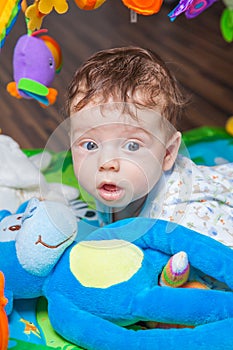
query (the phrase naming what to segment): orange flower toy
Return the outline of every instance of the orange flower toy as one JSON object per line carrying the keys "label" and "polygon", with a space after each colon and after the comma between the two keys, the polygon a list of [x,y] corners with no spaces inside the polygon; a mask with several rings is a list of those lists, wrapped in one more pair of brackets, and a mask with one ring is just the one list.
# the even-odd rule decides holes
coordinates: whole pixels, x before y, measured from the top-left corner
{"label": "orange flower toy", "polygon": [[0,274],[0,350],[6,350],[8,345],[9,330],[8,329],[8,319],[6,314],[4,308],[8,300],[4,297],[4,275],[1,271]]}
{"label": "orange flower toy", "polygon": [[76,5],[81,9],[86,10],[92,10],[96,9],[102,5],[106,0],[75,0]]}
{"label": "orange flower toy", "polygon": [[152,15],[158,12],[159,12],[163,2],[162,0],[122,0],[125,6],[139,14],[144,15]]}

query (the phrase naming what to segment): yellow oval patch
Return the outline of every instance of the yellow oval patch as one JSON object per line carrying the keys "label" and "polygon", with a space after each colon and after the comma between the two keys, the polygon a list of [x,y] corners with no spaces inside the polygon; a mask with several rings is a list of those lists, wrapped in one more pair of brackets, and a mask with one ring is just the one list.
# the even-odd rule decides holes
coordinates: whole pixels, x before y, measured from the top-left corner
{"label": "yellow oval patch", "polygon": [[140,269],[144,255],[142,251],[138,247],[131,243],[123,240],[104,240],[100,241],[89,241],[81,242],[72,249],[70,253],[70,270],[80,283],[86,287],[103,288],[107,288],[111,286],[128,280]]}

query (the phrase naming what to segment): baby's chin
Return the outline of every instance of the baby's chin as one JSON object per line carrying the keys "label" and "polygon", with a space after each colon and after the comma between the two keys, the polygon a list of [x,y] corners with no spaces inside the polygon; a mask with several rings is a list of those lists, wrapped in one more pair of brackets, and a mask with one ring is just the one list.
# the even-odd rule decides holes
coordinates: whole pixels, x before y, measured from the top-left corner
{"label": "baby's chin", "polygon": [[129,205],[131,201],[130,200],[128,201],[108,201],[101,199],[103,198],[98,198],[98,201],[105,205],[106,206],[113,209],[111,210],[115,212],[116,212],[116,210],[120,211],[124,209]]}
{"label": "baby's chin", "polygon": [[124,210],[133,200],[132,196],[129,196],[128,198],[125,196],[121,197],[120,199],[116,199],[114,200],[113,198],[109,199],[105,199],[98,195],[94,197],[100,202],[106,206],[113,209],[111,210],[114,212]]}
{"label": "baby's chin", "polygon": [[131,216],[135,216],[133,212],[140,212],[142,208],[147,197],[147,193],[137,197],[131,196],[133,195],[126,196],[120,200],[117,200],[107,201],[102,198],[98,196],[97,200],[109,208],[109,212],[111,213],[115,213],[120,212],[126,210],[129,214]]}

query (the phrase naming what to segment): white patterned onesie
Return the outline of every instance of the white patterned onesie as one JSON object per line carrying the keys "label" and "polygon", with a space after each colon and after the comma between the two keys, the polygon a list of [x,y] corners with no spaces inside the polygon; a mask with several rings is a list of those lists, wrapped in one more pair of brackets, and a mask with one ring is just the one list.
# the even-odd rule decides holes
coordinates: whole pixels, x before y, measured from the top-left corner
{"label": "white patterned onesie", "polygon": [[161,180],[160,188],[154,198],[149,194],[146,205],[141,212],[144,217],[144,210],[147,216],[172,221],[215,239],[220,242],[232,248],[233,248],[233,163],[228,163],[212,167],[208,166],[198,166],[189,159],[179,155],[172,171],[166,173]]}

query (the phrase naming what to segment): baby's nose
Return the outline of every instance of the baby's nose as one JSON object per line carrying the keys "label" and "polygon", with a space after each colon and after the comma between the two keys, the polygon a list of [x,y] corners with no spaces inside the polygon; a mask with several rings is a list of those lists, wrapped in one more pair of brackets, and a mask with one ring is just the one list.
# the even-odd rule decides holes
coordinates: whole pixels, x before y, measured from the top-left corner
{"label": "baby's nose", "polygon": [[100,165],[99,170],[100,171],[112,171],[116,172],[119,171],[120,167],[120,164],[118,159],[111,159],[107,161],[106,161]]}

